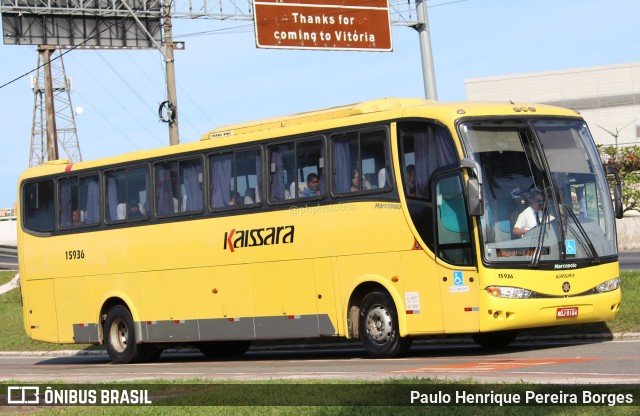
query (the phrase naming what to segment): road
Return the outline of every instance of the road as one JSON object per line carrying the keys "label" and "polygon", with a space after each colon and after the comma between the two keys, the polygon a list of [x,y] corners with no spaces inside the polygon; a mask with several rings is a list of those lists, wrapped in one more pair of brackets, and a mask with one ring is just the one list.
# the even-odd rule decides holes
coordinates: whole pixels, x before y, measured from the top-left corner
{"label": "road", "polygon": [[13,380],[28,382],[60,381],[70,383],[83,383],[138,380],[160,378],[176,379],[231,380],[237,381],[286,379],[291,380],[317,380],[322,379],[345,380],[381,380],[399,378],[427,378],[436,377],[451,380],[472,378],[488,382],[506,382],[527,381],[535,383],[589,384],[608,383],[640,383],[640,339],[599,342],[539,342],[515,343],[509,348],[499,352],[488,353],[474,344],[466,343],[443,345],[424,344],[413,347],[408,358],[381,360],[370,359],[360,348],[317,350],[250,351],[239,359],[211,361],[198,354],[163,354],[157,363],[126,365],[115,365],[105,356],[31,357],[0,356],[0,381]]}

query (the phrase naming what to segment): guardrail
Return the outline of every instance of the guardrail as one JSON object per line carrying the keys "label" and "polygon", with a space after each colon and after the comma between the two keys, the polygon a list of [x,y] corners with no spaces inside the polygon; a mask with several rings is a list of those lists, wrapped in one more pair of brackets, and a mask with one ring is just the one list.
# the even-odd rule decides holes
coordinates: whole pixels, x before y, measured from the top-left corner
{"label": "guardrail", "polygon": [[0,245],[0,254],[11,255],[16,255],[17,257],[17,246],[5,245]]}

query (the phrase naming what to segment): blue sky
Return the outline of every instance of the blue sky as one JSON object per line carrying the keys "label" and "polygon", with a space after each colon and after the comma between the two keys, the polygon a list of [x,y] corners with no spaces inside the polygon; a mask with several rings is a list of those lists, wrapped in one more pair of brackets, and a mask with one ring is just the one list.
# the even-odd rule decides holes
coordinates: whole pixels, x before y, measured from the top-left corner
{"label": "blue sky", "polygon": [[[223,22],[215,20],[201,21],[174,19],[174,31],[176,35],[235,28],[212,35],[185,37],[186,49],[175,53],[181,142],[195,141],[208,131],[221,125],[385,97],[425,97],[417,32],[407,27],[393,26],[393,52],[359,52],[256,49],[252,25],[241,21]],[[637,27],[640,4],[637,0],[429,0],[429,18],[439,101],[465,100],[465,79],[513,74],[635,62],[640,61],[640,31]],[[164,71],[160,53],[155,51],[94,51],[76,50],[64,56],[66,74],[73,79],[72,106],[85,109],[76,119],[80,146],[84,160],[168,145],[167,125],[158,121],[157,105],[165,99]],[[9,207],[16,201],[17,176],[28,167],[33,99],[28,76],[0,89],[0,120],[2,124],[0,163],[0,207]],[[0,45],[0,86],[35,68],[37,59],[36,47]]]}

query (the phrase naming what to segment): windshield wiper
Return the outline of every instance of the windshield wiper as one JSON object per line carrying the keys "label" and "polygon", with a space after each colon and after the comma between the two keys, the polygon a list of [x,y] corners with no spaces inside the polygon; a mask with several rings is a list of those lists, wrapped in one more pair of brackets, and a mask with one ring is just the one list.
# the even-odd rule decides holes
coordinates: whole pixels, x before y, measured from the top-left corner
{"label": "windshield wiper", "polygon": [[[579,221],[572,209],[569,209],[568,205],[564,205],[565,211],[569,213],[570,217],[572,218],[578,229],[587,246],[591,252],[593,259],[594,264],[600,264],[600,258],[597,252],[584,228]],[[584,245],[584,241],[580,243]]]}
{"label": "windshield wiper", "polygon": [[548,203],[544,203],[543,213],[541,223],[538,225],[542,228],[538,236],[538,240],[536,246],[530,266],[532,268],[537,268],[539,263],[542,250],[542,245],[544,241],[544,237],[546,232],[546,228],[545,226],[547,222],[548,214]]}

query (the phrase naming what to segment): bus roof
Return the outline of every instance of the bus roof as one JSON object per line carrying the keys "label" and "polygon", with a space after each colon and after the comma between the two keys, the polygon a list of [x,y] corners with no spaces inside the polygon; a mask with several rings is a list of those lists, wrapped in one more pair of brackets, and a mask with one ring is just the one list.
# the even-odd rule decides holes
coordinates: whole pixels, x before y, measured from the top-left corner
{"label": "bus roof", "polygon": [[[333,126],[340,123],[341,118],[345,126],[362,122],[371,122],[402,117],[426,117],[452,123],[460,117],[521,115],[525,113],[558,116],[579,116],[576,111],[547,105],[509,102],[449,102],[445,103],[417,98],[383,98],[348,105],[222,126],[208,132],[198,142],[189,142],[175,146],[166,146],[88,161],[72,163],[64,159],[47,162],[43,165],[27,170],[20,178],[45,175],[67,171],[92,168],[134,160],[159,157],[176,153],[201,150],[212,146],[211,139],[215,139],[216,145],[224,146],[247,140],[238,136],[254,133],[258,133],[254,138],[259,141],[261,138],[285,136],[292,133],[292,128],[298,132],[322,130],[322,126],[316,123],[332,122]],[[279,129],[286,129],[280,134],[274,133]]]}
{"label": "bus roof", "polygon": [[529,112],[533,113],[538,112],[549,115],[577,116],[577,111],[547,105],[509,102],[453,102],[443,103],[430,100],[411,98],[383,98],[353,104],[277,117],[221,126],[205,134],[200,140],[207,140],[287,127],[304,124],[396,110],[405,110],[413,108],[418,112],[424,111],[424,107],[429,107],[429,111],[444,117],[445,114],[457,118],[463,115],[510,115]]}
{"label": "bus roof", "polygon": [[200,139],[205,140],[232,135],[245,134],[257,131],[268,130],[295,125],[342,118],[384,111],[395,110],[400,110],[412,106],[423,105],[436,102],[422,99],[410,98],[385,98],[367,101],[341,106],[283,116],[227,125],[219,127],[209,132]]}

